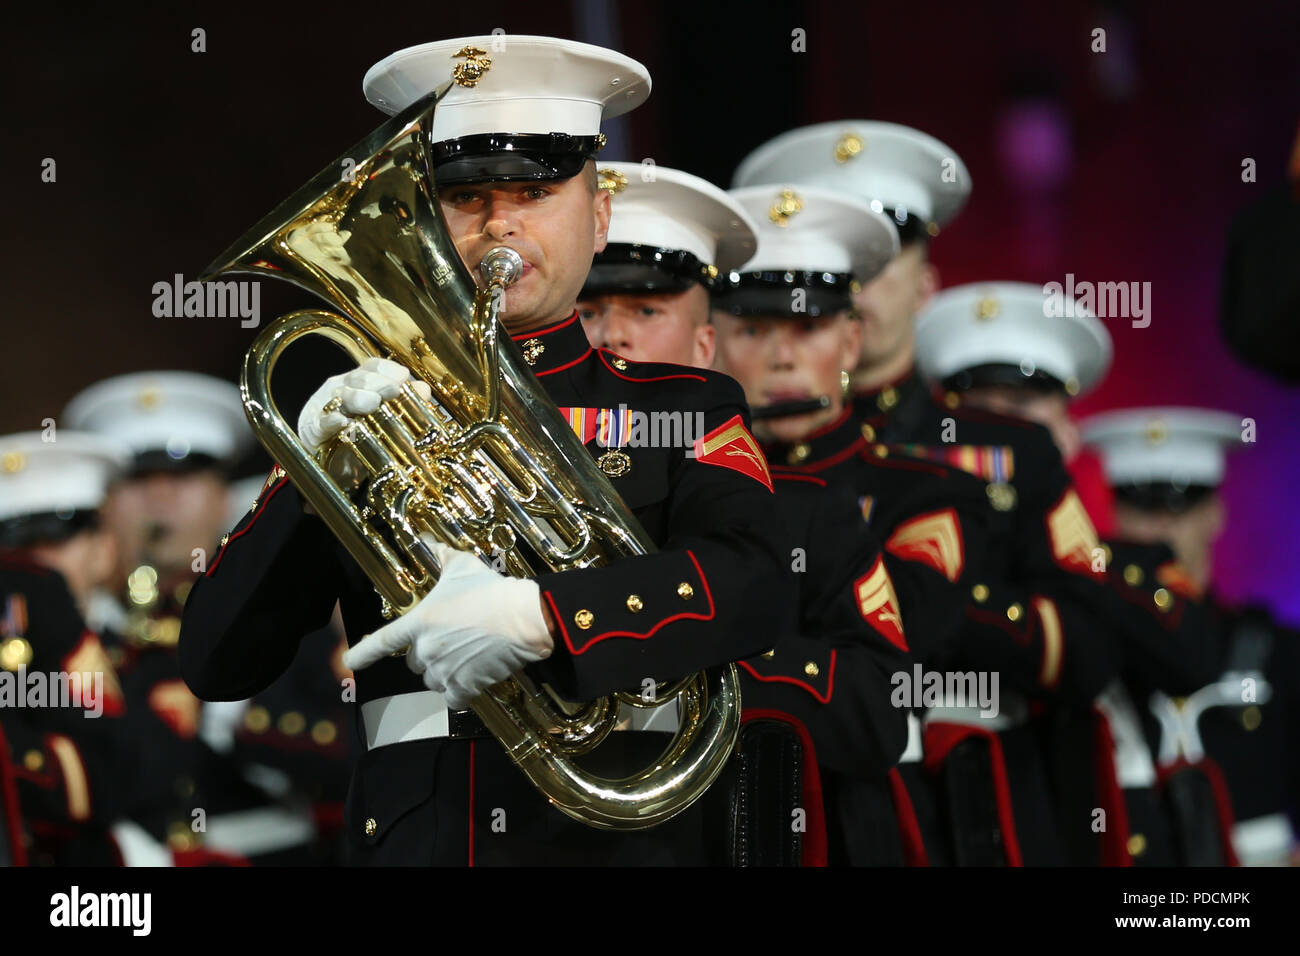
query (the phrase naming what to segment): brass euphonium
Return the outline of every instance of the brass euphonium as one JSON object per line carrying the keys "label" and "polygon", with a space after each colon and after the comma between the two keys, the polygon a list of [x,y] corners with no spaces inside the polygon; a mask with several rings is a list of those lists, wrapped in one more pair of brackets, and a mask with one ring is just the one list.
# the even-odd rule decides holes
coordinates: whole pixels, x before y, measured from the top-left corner
{"label": "brass euphonium", "polygon": [[[260,332],[244,362],[241,386],[245,410],[260,441],[366,573],[392,615],[408,612],[434,587],[441,568],[422,535],[499,562],[515,577],[587,567],[654,550],[654,545],[534,377],[509,336],[498,336],[497,315],[503,291],[520,267],[512,249],[493,249],[482,264],[482,289],[460,259],[442,218],[430,165],[431,125],[440,90],[390,120],[279,206],[206,270],[205,279],[235,272],[281,277],[318,295],[343,314],[309,310],[281,316]],[[581,705],[568,702],[523,676],[498,683],[476,698],[472,709],[537,788],[561,811],[589,826],[637,830],[664,822],[699,799],[720,772],[735,745],[741,704],[735,668],[728,665],[666,683],[655,696],[622,692]],[[353,421],[317,455],[310,454],[277,410],[270,389],[273,368],[286,347],[309,334],[327,337],[358,362],[377,355],[402,363],[433,392],[428,402],[408,383],[375,413]],[[605,779],[583,770],[575,759],[597,747],[619,721],[619,702],[638,709],[677,703],[680,728],[655,764],[623,779]]]}

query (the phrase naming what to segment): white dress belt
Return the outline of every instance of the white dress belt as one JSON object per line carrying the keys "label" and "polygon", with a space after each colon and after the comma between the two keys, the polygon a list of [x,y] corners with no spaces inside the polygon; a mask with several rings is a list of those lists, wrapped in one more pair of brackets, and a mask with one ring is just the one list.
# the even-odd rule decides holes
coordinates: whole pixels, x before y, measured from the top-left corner
{"label": "white dress belt", "polygon": [[1284,813],[1277,813],[1237,822],[1233,827],[1232,842],[1240,863],[1245,866],[1287,866],[1289,856],[1295,845],[1295,839],[1288,816]]}
{"label": "white dress belt", "polygon": [[[393,695],[363,703],[361,709],[368,750],[397,743],[433,738],[449,737],[449,711],[443,694],[433,690]],[[628,707],[620,703],[621,717],[614,730],[648,730],[675,733],[681,724],[674,702],[653,709]]]}
{"label": "white dress belt", "polygon": [[908,738],[905,749],[897,762],[901,764],[922,762],[923,757],[923,738],[921,721],[914,713],[908,712],[907,717]]}
{"label": "white dress belt", "polygon": [[1016,694],[1002,692],[1000,698],[997,713],[988,715],[980,706],[937,706],[926,708],[923,719],[925,727],[934,722],[975,726],[991,732],[1005,731],[1026,724],[1029,718],[1028,700]]}

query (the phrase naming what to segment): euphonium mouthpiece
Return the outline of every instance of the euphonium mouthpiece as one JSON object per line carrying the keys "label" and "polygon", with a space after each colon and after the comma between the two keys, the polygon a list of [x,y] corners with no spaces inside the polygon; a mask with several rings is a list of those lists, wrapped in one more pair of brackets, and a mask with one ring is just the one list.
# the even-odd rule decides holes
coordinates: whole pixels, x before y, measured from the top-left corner
{"label": "euphonium mouthpiece", "polygon": [[508,247],[495,247],[485,255],[479,266],[480,273],[487,284],[499,283],[503,287],[508,286],[518,279],[523,269],[523,258],[515,251]]}

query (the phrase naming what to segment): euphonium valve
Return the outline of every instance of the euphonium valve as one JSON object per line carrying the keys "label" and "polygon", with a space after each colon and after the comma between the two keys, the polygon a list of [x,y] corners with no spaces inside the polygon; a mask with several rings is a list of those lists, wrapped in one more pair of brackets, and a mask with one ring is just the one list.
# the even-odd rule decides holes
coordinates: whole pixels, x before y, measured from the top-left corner
{"label": "euphonium valve", "polygon": [[[429,132],[438,92],[388,122],[279,206],[207,270],[205,278],[239,271],[285,279],[323,298],[337,313],[311,309],[280,317],[263,329],[246,358],[240,384],[246,411],[260,441],[368,576],[389,614],[404,614],[434,588],[440,571],[428,538],[471,552],[518,577],[590,567],[655,550],[653,543],[536,380],[513,341],[497,334],[503,290],[523,273],[523,259],[506,245],[491,249],[477,267],[485,285],[478,287],[446,231],[431,172]],[[729,665],[665,682],[649,701],[630,691],[575,704],[522,676],[494,685],[476,699],[472,708],[535,786],[562,812],[593,827],[636,830],[664,822],[701,797],[733,752],[741,707],[735,668]],[[306,449],[276,407],[271,391],[272,370],[286,347],[309,334],[326,337],[359,362],[378,355],[401,363],[430,388],[427,400],[409,383],[375,412],[358,418],[315,456]],[[676,705],[680,727],[656,762],[621,779],[602,778],[584,769],[576,759],[600,745],[626,709]],[[340,182],[340,167],[353,168],[353,175]]]}

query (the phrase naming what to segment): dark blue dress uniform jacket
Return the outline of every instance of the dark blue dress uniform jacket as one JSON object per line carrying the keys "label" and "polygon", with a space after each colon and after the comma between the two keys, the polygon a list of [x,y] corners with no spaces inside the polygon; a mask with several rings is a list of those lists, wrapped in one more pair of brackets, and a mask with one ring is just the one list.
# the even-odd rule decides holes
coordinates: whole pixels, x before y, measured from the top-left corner
{"label": "dark blue dress uniform jacket", "polygon": [[[685,448],[626,448],[632,469],[612,482],[661,551],[597,568],[539,575],[536,579],[559,627],[553,655],[529,672],[575,700],[641,686],[645,678],[661,680],[762,652],[785,629],[794,607],[781,519],[773,513],[770,479],[744,455],[691,457]],[[353,780],[345,817],[352,860],[361,863],[708,863],[702,808],[698,806],[659,828],[635,834],[612,834],[575,823],[550,807],[491,739],[427,739],[375,748],[364,755]],[[205,700],[240,699],[262,690],[289,665],[303,635],[324,625],[338,599],[351,643],[382,625],[379,600],[358,566],[340,549],[319,519],[305,514],[297,491],[283,479],[266,488],[260,506],[235,529],[187,600],[181,638],[182,671],[193,691]],[[739,425],[744,432],[733,450],[745,451],[747,412],[740,387],[725,375],[673,366],[630,363],[590,346],[575,315],[553,326],[515,338],[534,356],[533,371],[553,401],[560,407],[702,413],[705,437],[724,435]],[[611,763],[604,771],[617,776],[645,766],[664,745],[652,732],[614,733],[593,759]],[[392,657],[357,674],[357,702],[425,689],[402,659]]]}

